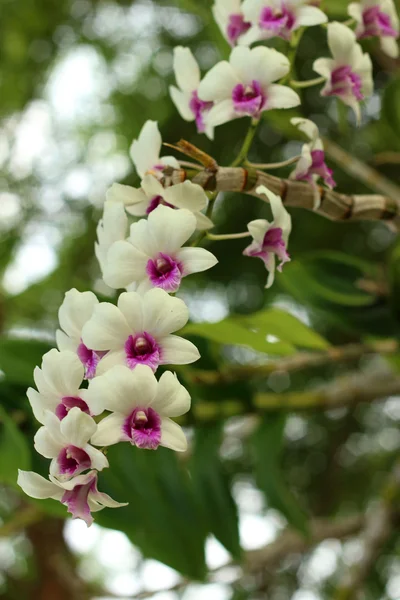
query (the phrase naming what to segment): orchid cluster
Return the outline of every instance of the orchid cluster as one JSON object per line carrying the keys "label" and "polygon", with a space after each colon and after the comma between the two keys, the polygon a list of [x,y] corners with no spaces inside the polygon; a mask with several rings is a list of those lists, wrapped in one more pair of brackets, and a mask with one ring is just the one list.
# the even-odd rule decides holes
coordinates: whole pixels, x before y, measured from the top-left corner
{"label": "orchid cluster", "polygon": [[[261,258],[268,273],[266,287],[271,287],[276,272],[289,260],[288,243],[293,222],[280,197],[261,184],[254,192],[270,204],[272,220],[258,219],[248,223],[246,233],[219,236],[210,234],[214,197],[190,179],[175,156],[161,156],[162,139],[156,121],[147,121],[129,151],[141,182],[139,188],[114,183],[107,192],[102,219],[98,223],[95,250],[104,283],[112,290],[122,290],[116,304],[99,301],[93,292],[68,291],[59,310],[60,329],[56,333],[57,348],[44,355],[42,365],[34,370],[36,389],[26,391],[34,416],[41,425],[33,440],[36,451],[50,461],[48,480],[36,473],[19,471],[18,483],[31,498],[53,498],[66,505],[72,516],[92,524],[92,513],[103,508],[124,506],[98,490],[98,473],[109,466],[106,452],[109,445],[126,442],[139,448],[155,450],[161,445],[176,451],[185,451],[187,444],[183,430],[173,419],[189,411],[191,398],[175,374],[164,367],[194,363],[200,356],[195,344],[176,334],[189,321],[188,307],[176,295],[184,277],[210,269],[218,261],[212,253],[197,245],[204,237],[215,240],[249,236],[253,240],[243,251],[244,256]],[[327,23],[327,16],[314,2],[297,0],[215,0],[213,15],[232,49],[229,58],[216,64],[203,77],[191,50],[180,46],[174,49],[173,65],[177,86],[170,86],[171,98],[183,119],[195,122],[198,131],[213,139],[216,127],[237,118],[250,117],[252,133],[265,110],[295,108],[302,102],[294,88],[323,83],[321,96],[334,96],[353,109],[359,122],[361,116],[360,102],[373,93],[372,68],[369,55],[363,52],[358,41],[372,36],[380,38],[382,50],[396,57],[399,24],[392,0],[365,0],[349,4],[350,23]],[[320,181],[329,188],[335,187],[332,170],[326,164],[323,144],[316,124],[306,118],[294,117],[290,123],[307,138],[300,155],[282,165],[297,162],[288,178],[308,183],[315,192],[314,210],[320,205]],[[306,83],[291,81],[292,62],[282,53],[265,45],[264,41],[278,37],[295,48],[305,27],[325,25],[332,58],[316,58],[313,68],[321,77]],[[175,169],[184,174],[180,183],[172,183],[171,174]],[[155,377],[160,366],[163,375]]]}

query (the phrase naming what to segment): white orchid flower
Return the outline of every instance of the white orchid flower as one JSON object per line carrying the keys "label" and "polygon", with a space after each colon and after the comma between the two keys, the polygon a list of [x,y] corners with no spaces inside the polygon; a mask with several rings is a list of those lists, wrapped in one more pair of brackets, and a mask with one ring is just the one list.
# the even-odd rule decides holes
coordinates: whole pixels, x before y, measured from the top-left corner
{"label": "white orchid flower", "polygon": [[163,170],[168,166],[179,169],[179,163],[175,157],[171,156],[160,157],[162,142],[161,135],[159,131],[157,121],[147,120],[141,130],[138,139],[133,140],[130,150],[130,155],[139,176],[143,178],[146,173],[150,173],[161,178]]}
{"label": "white orchid flower", "polygon": [[115,364],[125,365],[132,369],[141,364],[147,365],[155,371],[159,365],[168,364],[187,364],[196,361],[199,357],[199,353],[194,344],[180,337],[170,334],[180,329],[185,325],[189,317],[188,310],[184,302],[177,298],[169,296],[165,291],[155,288],[142,295],[135,292],[126,292],[119,295],[118,306],[105,302],[98,305],[95,310],[92,317],[84,327],[82,335],[85,342],[101,348],[109,348],[111,352],[99,363],[98,374],[103,373]]}
{"label": "white orchid flower", "polygon": [[381,45],[382,51],[392,58],[397,58],[399,54],[399,48],[396,40],[399,36],[399,20],[393,0],[361,0],[361,2],[351,2],[348,8],[348,13],[357,23],[355,32],[357,39],[364,39],[370,37],[378,37]]}
{"label": "white orchid flower", "polygon": [[372,63],[368,53],[363,53],[361,47],[356,41],[356,37],[353,31],[341,23],[334,22],[328,24],[328,42],[333,58],[318,58],[313,65],[313,69],[323,77],[326,81],[325,85],[321,91],[321,96],[335,96],[355,111],[357,121],[360,121],[360,111],[359,102],[370,96],[373,92]]}
{"label": "white orchid flower", "polygon": [[241,41],[241,36],[249,30],[251,26],[250,22],[246,21],[242,11],[242,4],[241,0],[215,0],[212,10],[214,18],[218,25],[222,33],[231,46],[234,46]]}
{"label": "white orchid flower", "polygon": [[136,284],[138,292],[143,292],[153,287],[159,287],[169,292],[175,292],[179,288],[182,278],[190,274],[206,270],[215,265],[218,261],[212,253],[202,248],[186,247],[181,247],[191,236],[197,227],[196,216],[192,213],[185,209],[175,210],[164,205],[160,205],[150,213],[147,220],[142,219],[131,226],[129,240],[116,242],[110,247],[107,257],[107,267],[104,273],[103,278],[107,285],[116,289]]}
{"label": "white orchid flower", "polygon": [[263,111],[279,108],[291,108],[300,104],[300,97],[289,87],[272,83],[288,74],[290,66],[287,57],[273,49],[260,46],[252,49],[241,47],[234,48],[230,56],[229,62],[223,61],[215,65],[206,75],[200,84],[198,93],[200,98],[206,101],[213,101],[215,104],[208,114],[208,122],[214,126],[220,125],[234,119],[247,116],[259,119]]}
{"label": "white orchid flower", "polygon": [[264,186],[260,186],[255,190],[259,194],[264,194],[269,200],[273,216],[273,222],[262,219],[255,220],[248,223],[248,229],[253,238],[253,242],[242,252],[245,256],[262,258],[266,268],[269,273],[266,286],[268,288],[272,286],[274,280],[276,264],[276,256],[281,261],[277,268],[280,272],[284,263],[291,261],[287,251],[288,241],[291,230],[291,217],[284,207],[281,198],[273,193]]}
{"label": "white orchid flower", "polygon": [[180,46],[174,47],[174,54],[173,67],[178,88],[171,85],[169,89],[171,97],[178,111],[183,119],[187,121],[195,121],[199,133],[204,133],[212,140],[214,136],[214,128],[208,124],[207,115],[213,104],[212,102],[206,102],[200,99],[198,95],[198,89],[201,79],[199,66],[190,49]]}
{"label": "white orchid flower", "polygon": [[190,407],[190,397],[188,392],[179,382],[176,376],[170,372],[164,372],[158,383],[152,371],[148,366],[138,365],[133,372],[123,366],[116,366],[91,382],[88,391],[89,397],[99,410],[104,409],[112,413],[100,422],[97,431],[91,442],[102,447],[125,441],[144,449],[156,449],[160,445],[179,451],[185,451],[188,443],[181,427],[170,418],[179,416],[187,412]]}
{"label": "white orchid flower", "polygon": [[51,498],[59,501],[67,506],[69,512],[74,519],[79,518],[84,520],[88,527],[93,523],[93,518],[91,512],[99,511],[106,507],[115,508],[126,506],[128,503],[120,503],[115,501],[108,495],[97,490],[97,472],[93,470],[86,474],[79,475],[71,479],[62,482],[50,474],[50,481],[35,472],[19,470],[17,483],[27,495],[36,499],[46,499]]}

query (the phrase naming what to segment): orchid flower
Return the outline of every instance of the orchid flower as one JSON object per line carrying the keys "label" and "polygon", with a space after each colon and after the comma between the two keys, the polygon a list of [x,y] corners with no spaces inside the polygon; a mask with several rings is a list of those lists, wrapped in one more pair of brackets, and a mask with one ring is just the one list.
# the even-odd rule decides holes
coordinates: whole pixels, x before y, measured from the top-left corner
{"label": "orchid flower", "polygon": [[116,289],[136,284],[138,292],[143,292],[153,287],[159,287],[169,292],[175,292],[179,288],[182,278],[190,274],[209,269],[217,263],[215,256],[204,248],[182,247],[194,232],[197,225],[196,218],[194,214],[185,209],[175,210],[164,205],[160,205],[150,213],[147,220],[142,219],[131,226],[129,240],[115,242],[110,248],[107,255],[107,267],[104,273],[103,278],[107,285]]}
{"label": "orchid flower", "polygon": [[242,10],[242,4],[241,0],[215,0],[212,10],[215,19],[222,33],[232,47],[241,42],[240,41],[242,35],[248,31],[251,26],[251,23],[245,20]]}
{"label": "orchid flower", "polygon": [[318,58],[313,65],[313,69],[323,77],[326,81],[325,85],[321,92],[321,96],[335,96],[355,111],[357,121],[360,121],[360,111],[359,102],[371,95],[373,90],[372,65],[369,53],[363,53],[361,47],[356,41],[356,37],[353,31],[341,23],[334,22],[328,24],[328,42],[333,58]]}
{"label": "orchid flower", "polygon": [[291,261],[287,252],[288,240],[291,230],[291,217],[284,207],[281,198],[273,193],[264,186],[259,186],[256,190],[257,194],[264,194],[270,202],[273,218],[272,222],[262,219],[255,220],[248,223],[248,229],[253,238],[253,242],[242,252],[245,256],[262,258],[266,268],[269,273],[267,281],[266,288],[271,287],[273,283],[275,274],[275,266],[276,256],[281,261],[277,268],[280,272],[284,263]]}
{"label": "orchid flower", "polygon": [[179,87],[171,86],[169,89],[171,97],[178,111],[183,119],[187,121],[195,121],[199,133],[204,133],[212,140],[214,136],[214,131],[207,121],[207,114],[214,104],[211,102],[206,102],[201,100],[198,95],[198,89],[200,82],[200,70],[196,60],[191,52],[189,48],[179,46],[174,48],[174,58],[173,65],[176,81]]}
{"label": "orchid flower", "polygon": [[240,39],[241,44],[248,45],[256,41],[273,38],[278,36],[286,40],[290,40],[293,32],[300,27],[318,25],[327,22],[327,17],[325,13],[315,6],[310,6],[309,0],[244,0],[242,7],[243,14],[246,21],[252,23],[252,27]]}
{"label": "orchid flower", "polygon": [[355,32],[357,39],[362,39],[370,37],[379,37],[382,51],[392,58],[397,58],[399,54],[399,48],[396,40],[399,36],[399,20],[393,0],[361,0],[361,2],[353,2],[349,4],[348,11],[349,15],[354,18],[357,24]]}
{"label": "orchid flower", "polygon": [[214,106],[210,111],[207,118],[209,123],[214,126],[220,125],[234,119],[247,116],[259,119],[263,111],[279,108],[291,108],[300,104],[300,97],[290,87],[271,83],[284,77],[289,71],[290,65],[287,57],[273,49],[260,46],[253,49],[242,47],[235,47],[231,53],[229,62],[223,61],[215,65],[206,75],[200,84],[198,92],[202,100],[215,102]]}
{"label": "orchid flower", "polygon": [[130,150],[130,155],[135,166],[137,172],[140,177],[144,177],[145,173],[150,173],[161,179],[163,170],[168,166],[179,169],[179,163],[174,156],[170,156],[160,157],[162,142],[161,135],[159,131],[157,121],[147,120],[141,130],[138,139],[133,140]]}
{"label": "orchid flower", "polygon": [[79,475],[71,479],[62,482],[50,474],[50,481],[35,472],[18,470],[18,484],[26,494],[35,499],[45,499],[49,498],[57,500],[66,505],[73,519],[79,518],[84,520],[88,527],[93,523],[93,518],[91,512],[99,511],[106,507],[115,508],[126,506],[128,503],[120,503],[115,501],[108,495],[97,490],[97,472],[93,470],[86,474]]}
{"label": "orchid flower", "polygon": [[187,444],[186,439],[181,427],[169,418],[179,416],[187,412],[190,407],[190,397],[188,392],[179,382],[176,376],[170,372],[164,372],[158,383],[150,367],[143,365],[138,365],[133,372],[123,366],[116,366],[91,382],[88,391],[89,397],[98,410],[108,410],[112,413],[100,422],[96,433],[91,442],[102,447],[125,441],[144,449],[156,449],[160,445],[179,451],[186,451]]}
{"label": "orchid flower", "polygon": [[88,344],[93,344],[101,348],[109,348],[110,352],[99,364],[98,374],[102,373],[115,364],[127,365],[131,370],[140,364],[148,365],[155,371],[159,365],[168,364],[187,364],[195,361],[200,357],[197,348],[189,341],[171,334],[180,329],[185,325],[189,317],[188,310],[184,302],[178,298],[169,296],[165,291],[155,288],[142,295],[135,292],[126,292],[119,295],[118,306],[105,302],[98,305],[95,310],[92,317],[85,325],[82,333],[84,341]]}
{"label": "orchid flower", "polygon": [[196,228],[199,230],[207,229],[213,226],[212,221],[201,212],[208,205],[208,199],[202,187],[188,180],[184,182],[165,188],[161,185],[160,181],[151,175],[146,175],[141,182],[141,188],[137,189],[130,186],[114,183],[107,193],[107,197],[116,202],[123,202],[127,212],[134,216],[141,216],[148,215],[161,204],[173,208],[183,208],[188,210],[194,214],[196,218]]}

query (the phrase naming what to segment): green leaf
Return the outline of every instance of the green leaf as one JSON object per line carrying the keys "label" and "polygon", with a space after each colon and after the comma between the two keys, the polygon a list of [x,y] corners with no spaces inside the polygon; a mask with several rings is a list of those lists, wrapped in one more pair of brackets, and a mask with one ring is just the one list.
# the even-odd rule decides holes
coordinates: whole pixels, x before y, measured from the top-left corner
{"label": "green leaf", "polygon": [[33,371],[35,366],[41,364],[43,354],[50,350],[51,346],[48,343],[36,340],[32,340],[12,338],[2,338],[0,341],[0,369],[5,373],[6,381],[28,386],[33,384]]}
{"label": "green leaf", "polygon": [[282,413],[267,416],[262,421],[259,427],[253,435],[251,441],[254,453],[256,482],[265,495],[269,506],[277,509],[282,513],[290,524],[304,534],[308,534],[307,516],[301,507],[299,502],[291,493],[282,476],[281,457],[286,416]]}
{"label": "green leaf", "polygon": [[388,125],[388,131],[391,136],[395,135],[397,146],[400,142],[400,78],[398,77],[391,80],[385,89],[382,99],[382,119],[384,123]]}
{"label": "green leaf", "polygon": [[199,427],[196,431],[192,458],[190,464],[190,471],[197,499],[201,508],[208,529],[236,559],[240,558],[241,552],[239,536],[237,507],[231,495],[230,483],[223,465],[219,457],[219,449],[221,441],[222,431],[221,424],[207,427]]}
{"label": "green leaf", "polygon": [[18,469],[26,470],[30,470],[30,449],[27,441],[13,420],[6,412],[4,408],[0,406],[0,454],[1,458],[0,463],[0,481],[7,484],[16,485],[18,473]]}
{"label": "green leaf", "polygon": [[186,469],[178,460],[176,453],[161,447],[154,452],[138,449],[125,442],[110,448],[108,454],[110,469],[105,470],[100,476],[99,489],[109,494],[115,499],[122,502],[129,502],[129,506],[115,510],[107,509],[96,515],[96,521],[101,525],[123,531],[146,557],[158,560],[193,579],[204,579],[206,570],[204,548],[206,529],[194,495],[192,486]]}
{"label": "green leaf", "polygon": [[320,252],[288,264],[279,279],[280,285],[301,302],[309,304],[330,302],[344,306],[355,307],[369,306],[375,302],[375,297],[357,287],[358,281],[366,277],[373,277],[375,270],[369,263],[356,257],[333,251]]}
{"label": "green leaf", "polygon": [[290,343],[297,347],[304,348],[309,348],[319,350],[323,350],[329,347],[329,343],[321,336],[291,314],[278,309],[268,309],[243,318],[246,322],[256,329],[260,334],[276,336],[280,340]]}
{"label": "green leaf", "polygon": [[228,318],[224,320],[216,323],[202,323],[190,324],[185,327],[183,331],[184,335],[195,335],[221,344],[246,346],[256,351],[274,355],[289,355],[295,352],[293,345],[283,341],[279,341],[275,343],[267,341],[265,332],[253,332],[243,320],[243,324],[239,318]]}

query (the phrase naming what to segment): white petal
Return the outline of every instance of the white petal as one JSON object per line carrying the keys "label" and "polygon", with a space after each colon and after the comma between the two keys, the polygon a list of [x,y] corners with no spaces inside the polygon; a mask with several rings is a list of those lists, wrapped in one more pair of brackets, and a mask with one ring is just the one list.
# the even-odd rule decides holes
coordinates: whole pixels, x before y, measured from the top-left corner
{"label": "white petal", "polygon": [[353,64],[351,62],[356,42],[355,33],[342,23],[337,22],[333,22],[328,24],[328,44],[334,58],[338,65]]}
{"label": "white petal", "polygon": [[266,0],[244,0],[242,4],[241,9],[246,20],[250,22],[254,22],[254,23],[259,21],[260,13],[262,9],[265,5],[272,5],[273,8],[278,8],[274,4],[270,2],[266,2]]}
{"label": "white petal", "polygon": [[161,439],[160,444],[165,447],[169,448],[176,451],[182,452],[187,449],[187,441],[184,433],[181,427],[176,423],[167,417],[162,419],[161,428]]}
{"label": "white petal", "polygon": [[214,227],[214,224],[207,216],[200,212],[195,212],[194,214],[196,218],[196,229],[199,230],[205,230]]}
{"label": "white petal", "polygon": [[105,468],[109,467],[109,463],[106,457],[102,452],[88,444],[82,449],[89,455],[91,462],[91,468],[96,469],[94,470],[100,471]]}
{"label": "white petal", "polygon": [[240,82],[240,80],[230,64],[226,61],[221,62],[216,64],[205,76],[199,85],[198,92],[199,98],[205,101],[213,101],[218,102],[230,98],[234,87]]}
{"label": "white petal", "polygon": [[158,129],[158,125],[156,121],[148,120],[143,127],[139,135],[138,139],[133,141],[130,150],[130,154],[139,176],[143,177],[147,171],[159,163],[159,158],[162,142],[161,134]]}
{"label": "white petal", "polygon": [[321,24],[327,22],[328,19],[326,14],[318,8],[313,6],[303,6],[299,9],[296,21],[296,26],[312,26]]}
{"label": "white petal", "polygon": [[264,194],[269,199],[274,221],[272,226],[281,228],[283,233],[283,237],[286,238],[289,236],[291,229],[291,217],[283,205],[282,201],[280,197],[269,190],[264,186],[259,186],[256,191],[260,194]]}
{"label": "white petal", "polygon": [[31,471],[18,470],[18,477],[17,482],[24,492],[32,498],[41,499],[53,498],[54,499],[60,499],[65,491],[53,483],[47,480],[38,474]]}
{"label": "white petal", "polygon": [[39,375],[39,370],[35,369],[34,374],[35,379],[39,392],[46,395],[53,394],[58,397],[69,396],[74,396],[79,388],[84,376],[84,368],[81,362],[75,353],[67,351],[60,352],[53,349],[43,356],[41,373]]}
{"label": "white petal", "polygon": [[90,317],[93,311],[94,306],[98,304],[98,300],[93,292],[80,292],[76,289],[72,289],[66,292],[64,300],[59,310],[58,315],[61,328],[71,337],[79,339],[83,325]]}
{"label": "white petal", "polygon": [[87,396],[94,405],[101,406],[105,409],[128,416],[137,406],[141,406],[145,407],[151,404],[157,392],[157,381],[150,367],[142,365],[137,365],[133,372],[125,366],[115,366],[104,374],[92,380],[89,385]]}
{"label": "white petal", "polygon": [[319,131],[317,125],[312,121],[308,119],[302,118],[293,118],[289,121],[306,135],[310,140],[315,141],[319,136]]}
{"label": "white petal", "polygon": [[[59,440],[55,440],[48,428],[42,426],[36,433],[34,437],[34,446],[36,451],[43,456],[47,458],[56,458],[63,447],[63,444]],[[58,432],[54,432],[57,434]]]}
{"label": "white petal", "polygon": [[[115,366],[118,365],[126,366],[126,354],[124,349],[119,351],[111,351],[106,354],[100,361],[97,366],[96,372],[96,376],[103,374]],[[95,412],[93,408],[93,404],[90,404],[90,409],[93,414],[99,414],[103,409],[99,410],[99,413]]]}
{"label": "white petal", "polygon": [[269,272],[266,285],[265,286],[267,289],[271,287],[274,281],[275,275],[275,265],[276,261],[275,254],[273,253],[269,253],[267,261],[265,266]]}
{"label": "white petal", "polygon": [[125,319],[129,327],[131,333],[143,332],[145,330],[143,322],[143,309],[142,307],[143,303],[142,296],[135,292],[124,292],[119,296],[118,303],[118,307]]}
{"label": "white petal", "polygon": [[100,508],[96,508],[95,510],[100,510],[105,507],[112,508],[116,508],[123,507],[128,505],[128,503],[121,503],[114,500],[107,494],[98,491],[91,493],[88,499],[89,504],[92,508],[91,507],[92,512],[94,509],[92,506],[94,503],[98,503],[100,506]]}
{"label": "white petal", "polygon": [[91,443],[98,446],[109,446],[117,443],[123,440],[123,432],[122,427],[125,420],[126,416],[119,413],[113,413],[103,419],[99,424],[96,432],[91,439]]}
{"label": "white petal", "polygon": [[190,341],[174,335],[168,335],[158,341],[162,349],[160,364],[188,364],[197,361],[200,357],[197,347]]}
{"label": "white petal", "polygon": [[177,259],[183,264],[183,275],[185,276],[190,274],[204,271],[215,266],[218,262],[217,258],[209,251],[203,248],[183,247],[177,254]]}
{"label": "white petal", "polygon": [[397,58],[399,55],[399,47],[397,41],[393,37],[383,36],[380,38],[382,51],[390,57],[393,58]]}
{"label": "white petal", "polygon": [[254,220],[248,223],[247,227],[249,232],[253,238],[257,243],[257,244],[262,245],[266,232],[271,228],[271,224],[267,220],[263,219],[257,219],[259,220]]}
{"label": "white petal", "polygon": [[164,191],[164,199],[169,203],[179,208],[184,208],[189,210],[192,212],[202,211],[208,204],[208,200],[204,189],[199,185],[195,184],[190,181],[186,181],[169,187]]}
{"label": "white petal", "polygon": [[60,430],[62,434],[69,443],[79,448],[83,448],[94,433],[96,431],[97,427],[96,423],[92,417],[82,411],[77,407],[73,407],[68,413],[65,418],[60,421]]}
{"label": "white petal", "polygon": [[149,231],[149,225],[147,219],[142,219],[137,222],[132,224],[130,230],[129,242],[131,243],[133,247],[148,257],[153,256],[157,249],[156,245]]}
{"label": "white petal", "polygon": [[164,188],[158,180],[157,178],[150,174],[147,174],[143,179],[141,183],[142,189],[148,198],[151,198],[159,196],[164,197]]}
{"label": "white petal", "polygon": [[158,383],[157,395],[151,406],[162,416],[173,417],[179,416],[188,412],[190,408],[191,400],[189,393],[183,385],[181,385],[176,376],[172,372],[168,371],[163,373]]}
{"label": "white petal", "polygon": [[56,332],[56,338],[57,346],[60,351],[66,351],[64,350],[70,351],[75,353],[80,342],[80,338],[71,338],[62,331],[59,328]]}
{"label": "white petal", "polygon": [[263,87],[267,86],[272,82],[283,77],[288,73],[290,65],[288,58],[284,55],[274,49],[261,46],[252,49],[244,47],[238,46],[231,52],[230,62],[234,70],[242,82],[248,84],[255,80],[260,82]]}
{"label": "white petal", "polygon": [[27,392],[27,396],[31,406],[33,413],[35,417],[39,422],[43,424],[44,415],[46,410],[54,411],[58,403],[57,398],[53,397],[42,396],[42,395],[32,388],[28,388]]}
{"label": "white petal", "polygon": [[103,278],[106,284],[115,289],[126,287],[131,283],[139,281],[146,276],[146,266],[148,259],[144,254],[133,247],[133,245],[126,241],[116,241],[110,248],[107,254],[107,264],[103,274]]}
{"label": "white petal", "polygon": [[197,89],[200,82],[200,70],[197,62],[189,48],[178,46],[174,48],[173,67],[177,84],[184,92],[191,92]]}
{"label": "white petal", "polygon": [[312,68],[315,71],[323,77],[329,81],[331,74],[335,67],[335,62],[331,59],[323,58],[319,58],[314,61]]}
{"label": "white petal", "polygon": [[143,201],[143,190],[135,188],[131,186],[115,183],[107,190],[106,195],[107,202],[114,203],[121,203],[126,206],[139,203]]}
{"label": "white petal", "polygon": [[143,331],[146,331],[156,338],[164,336],[180,329],[187,323],[189,316],[188,308],[182,300],[178,298],[170,296],[167,292],[159,288],[154,288],[143,295]]}
{"label": "white petal", "polygon": [[362,11],[361,4],[358,2],[353,2],[349,4],[348,8],[348,12],[349,16],[356,20],[358,24],[362,22]]}
{"label": "white petal", "polygon": [[110,303],[105,302],[98,305],[95,310],[92,317],[84,327],[82,333],[82,338],[84,343],[87,347],[102,351],[112,349],[120,349],[130,334],[130,329],[124,317],[119,309]]}
{"label": "white petal", "polygon": [[286,86],[277,84],[272,84],[268,87],[267,98],[267,109],[286,109],[298,106],[301,102],[300,98],[296,92],[290,88]]}
{"label": "white petal", "polygon": [[261,29],[257,24],[252,26],[248,31],[241,35],[238,41],[239,45],[244,46],[249,46],[253,43],[272,36],[267,36],[266,31]]}
{"label": "white petal", "polygon": [[159,164],[172,167],[172,168],[176,169],[180,169],[180,165],[178,160],[174,157],[169,155],[160,158]]}
{"label": "white petal", "polygon": [[175,87],[176,86],[170,86],[169,89],[170,95],[173,102],[181,117],[186,121],[190,122],[195,120],[195,116],[193,112],[190,107],[191,96]]}
{"label": "white petal", "polygon": [[181,247],[190,237],[194,232],[196,228],[196,219],[192,213],[183,209],[176,210],[162,205],[160,205],[148,216],[149,230],[159,250],[168,254],[173,253]]}
{"label": "white petal", "polygon": [[230,97],[229,99],[223,100],[215,104],[211,109],[207,115],[207,122],[211,127],[216,127],[230,121],[243,116],[237,114],[234,109],[233,101]]}

